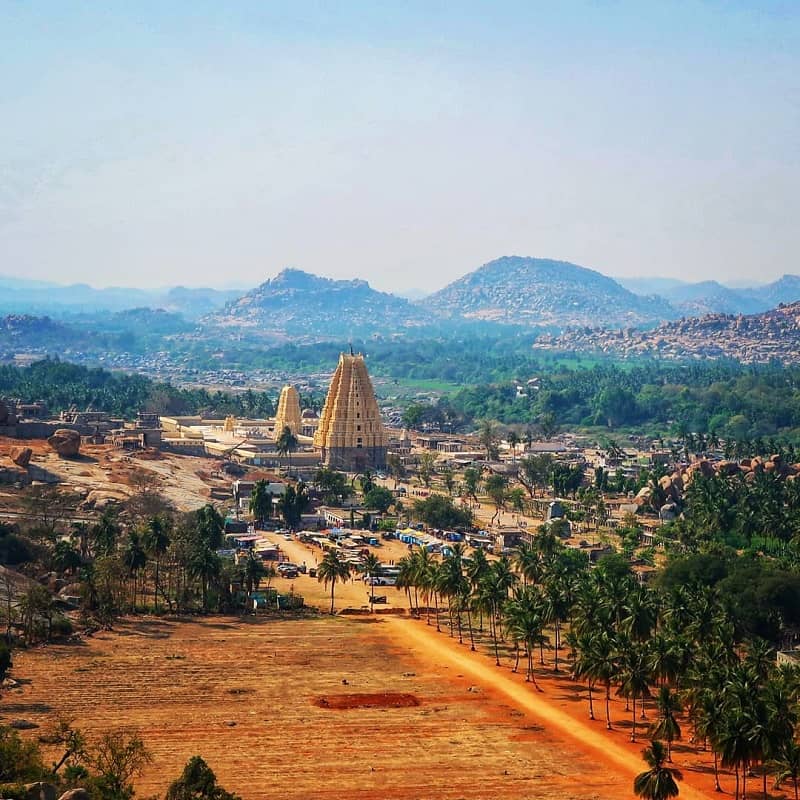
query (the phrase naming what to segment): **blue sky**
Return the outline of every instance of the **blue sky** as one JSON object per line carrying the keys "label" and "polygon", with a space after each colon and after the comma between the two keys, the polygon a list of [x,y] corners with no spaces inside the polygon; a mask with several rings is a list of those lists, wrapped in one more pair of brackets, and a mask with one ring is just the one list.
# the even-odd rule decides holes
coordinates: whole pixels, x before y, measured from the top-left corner
{"label": "blue sky", "polygon": [[333,277],[364,277],[380,289],[437,288],[495,257],[513,254],[565,259],[615,275],[669,275],[686,279],[761,280],[800,270],[800,3],[740,2],[303,2],[0,2],[0,274],[104,285],[255,285],[289,265]]}

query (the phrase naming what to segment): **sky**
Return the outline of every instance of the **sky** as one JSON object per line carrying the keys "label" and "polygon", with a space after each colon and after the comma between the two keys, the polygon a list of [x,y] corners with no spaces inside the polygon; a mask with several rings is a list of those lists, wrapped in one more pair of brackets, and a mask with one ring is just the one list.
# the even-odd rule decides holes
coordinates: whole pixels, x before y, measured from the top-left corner
{"label": "sky", "polygon": [[0,274],[101,286],[253,286],[289,266],[336,278],[361,277],[382,290],[436,289],[496,257],[515,254],[568,260],[613,275],[762,282],[800,269],[800,1],[638,2],[371,0],[352,2],[290,0],[150,2],[0,0]]}

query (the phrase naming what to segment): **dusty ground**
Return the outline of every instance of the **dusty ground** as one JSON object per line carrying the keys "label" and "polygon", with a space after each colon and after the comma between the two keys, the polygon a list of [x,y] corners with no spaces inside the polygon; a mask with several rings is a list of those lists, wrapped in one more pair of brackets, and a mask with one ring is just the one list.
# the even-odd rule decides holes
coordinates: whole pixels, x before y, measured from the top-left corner
{"label": "dusty ground", "polygon": [[[169,621],[128,622],[81,645],[54,646],[18,655],[13,674],[31,681],[2,698],[0,709],[5,720],[23,718],[46,726],[60,711],[91,732],[124,725],[139,728],[155,761],[137,783],[139,797],[163,791],[191,754],[200,753],[208,760],[226,786],[248,800],[264,798],[452,798],[617,800],[631,796],[629,775],[612,762],[597,770],[597,753],[584,749],[511,698],[439,654],[427,657],[416,640],[407,649],[404,629],[421,623],[323,617],[318,619],[241,621],[219,618],[178,623]],[[331,705],[357,706],[338,710],[324,706],[323,698]],[[385,703],[374,699],[391,692]]]}

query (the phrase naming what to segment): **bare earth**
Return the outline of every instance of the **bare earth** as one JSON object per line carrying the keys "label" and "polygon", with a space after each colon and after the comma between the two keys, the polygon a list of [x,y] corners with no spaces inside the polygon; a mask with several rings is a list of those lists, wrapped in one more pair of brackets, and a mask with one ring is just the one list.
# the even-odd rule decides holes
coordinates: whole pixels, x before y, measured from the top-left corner
{"label": "bare earth", "polygon": [[139,728],[155,761],[136,784],[139,797],[161,793],[191,755],[199,753],[208,760],[225,786],[248,800],[263,798],[486,798],[515,800],[557,798],[612,800],[631,796],[629,772],[608,760],[597,770],[598,754],[581,747],[517,698],[499,692],[467,663],[453,662],[449,639],[441,639],[441,650],[426,654],[428,632],[420,622],[319,617],[314,619],[268,620],[128,621],[79,645],[59,645],[19,654],[13,674],[31,682],[5,695],[0,703],[3,719],[28,719],[46,727],[58,712],[75,718],[77,724],[92,732],[120,726]]}

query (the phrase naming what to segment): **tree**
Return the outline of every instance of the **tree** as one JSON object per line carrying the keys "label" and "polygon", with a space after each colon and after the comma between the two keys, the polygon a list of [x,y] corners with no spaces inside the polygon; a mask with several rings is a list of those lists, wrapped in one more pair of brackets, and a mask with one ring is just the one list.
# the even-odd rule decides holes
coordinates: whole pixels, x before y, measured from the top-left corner
{"label": "tree", "polygon": [[631,742],[636,742],[636,704],[637,698],[643,699],[650,695],[649,685],[650,673],[647,664],[647,655],[644,647],[640,644],[630,641],[625,641],[620,648],[620,673],[621,685],[617,693],[632,700],[632,719]]}
{"label": "tree", "polygon": [[481,445],[485,448],[487,461],[493,461],[499,458],[497,424],[491,420],[486,419],[481,421],[478,435]]}
{"label": "tree", "polygon": [[9,727],[1,726],[0,731],[0,782],[5,783],[19,782],[40,780],[46,778],[46,772],[39,749],[35,742],[28,742],[23,740],[16,731]]}
{"label": "tree", "polygon": [[399,455],[395,453],[391,453],[387,456],[386,463],[388,471],[394,480],[394,488],[397,488],[398,481],[403,479],[406,477],[407,471]]}
{"label": "tree", "polygon": [[671,745],[673,741],[681,739],[681,730],[675,715],[681,712],[682,708],[679,698],[665,686],[661,686],[657,695],[656,702],[659,714],[659,718],[651,727],[649,734],[652,738],[667,740],[667,761],[671,763]]}
{"label": "tree", "polygon": [[166,794],[165,800],[241,800],[238,796],[227,791],[218,785],[214,772],[200,756],[193,756],[186,764],[180,777],[170,785]]}
{"label": "tree", "polygon": [[202,605],[203,612],[208,610],[208,590],[211,583],[220,577],[222,566],[221,560],[215,551],[201,543],[200,547],[191,554],[187,567],[190,576],[201,581]]}
{"label": "tree", "polygon": [[636,795],[647,800],[668,800],[668,798],[677,797],[679,793],[677,782],[683,779],[680,771],[674,768],[668,768],[664,766],[666,751],[661,741],[655,740],[650,746],[642,751],[643,757],[650,769],[637,775],[634,781],[633,788]]}
{"label": "tree", "polygon": [[464,528],[471,526],[472,522],[472,514],[469,509],[456,507],[452,498],[437,494],[432,494],[428,497],[414,502],[414,514],[430,527],[441,529]]}
{"label": "tree", "polygon": [[305,486],[301,481],[296,487],[291,485],[287,486],[283,494],[279,500],[278,508],[287,526],[291,529],[296,529],[300,524],[302,517],[310,502]]}
{"label": "tree", "polygon": [[518,461],[517,478],[531,497],[535,497],[537,488],[548,486],[553,467],[553,457],[550,453],[526,456]]}
{"label": "tree", "polygon": [[129,576],[133,578],[132,606],[134,613],[136,610],[137,590],[139,573],[145,566],[147,562],[147,554],[138,531],[129,529],[123,552],[123,557]]}
{"label": "tree", "polygon": [[253,592],[258,590],[261,581],[267,574],[267,570],[262,560],[251,550],[248,553],[244,563],[243,577],[247,594],[248,606]]}
{"label": "tree", "polygon": [[380,559],[373,553],[369,553],[364,559],[360,567],[360,571],[366,575],[370,583],[370,597],[371,601],[370,608],[374,613],[374,593],[375,583],[374,579],[379,575],[381,567]]}
{"label": "tree", "polygon": [[472,499],[476,504],[478,502],[477,493],[480,483],[480,471],[474,468],[470,467],[465,469],[463,475],[463,486],[467,496],[472,498]]}
{"label": "tree", "polygon": [[779,788],[786,779],[792,779],[794,799],[798,800],[798,781],[800,777],[800,746],[796,740],[790,738],[782,743],[774,757],[768,765],[775,777],[775,788]]}
{"label": "tree", "polygon": [[216,551],[221,548],[224,540],[224,519],[214,506],[210,504],[206,504],[196,512],[196,520],[197,532],[204,544],[209,548]]}
{"label": "tree", "polygon": [[272,494],[268,488],[268,483],[264,478],[255,482],[251,495],[249,505],[249,509],[258,524],[258,528],[263,528],[264,520],[271,517],[273,504],[272,499]]}
{"label": "tree", "polygon": [[385,513],[393,503],[395,498],[391,491],[385,487],[376,485],[364,494],[364,503],[367,508],[375,510],[381,513]]}
{"label": "tree", "polygon": [[336,470],[326,467],[322,467],[316,471],[314,478],[314,483],[323,495],[323,499],[326,504],[336,506],[340,506],[351,493],[351,487],[344,474]]}
{"label": "tree", "polygon": [[275,443],[277,453],[282,457],[287,457],[288,466],[291,470],[291,453],[297,449],[299,441],[289,426],[285,426],[280,434],[277,438]]}
{"label": "tree", "polygon": [[342,561],[338,551],[334,549],[330,549],[326,553],[319,565],[317,572],[318,581],[323,582],[326,588],[329,584],[331,588],[331,605],[330,614],[334,615],[334,595],[336,582],[349,580],[351,573],[350,566],[347,562]]}
{"label": "tree", "polygon": [[512,454],[512,459],[514,463],[516,463],[517,451],[517,445],[519,444],[520,440],[519,434],[513,429],[508,432],[506,436],[506,440],[511,450]]}
{"label": "tree", "polygon": [[484,489],[492,501],[495,507],[495,513],[491,520],[492,524],[505,507],[507,495],[507,480],[503,474],[493,473],[485,480]]}
{"label": "tree", "polygon": [[420,481],[424,484],[426,488],[430,487],[436,460],[436,454],[431,451],[426,450],[421,453],[419,457],[419,462],[417,468],[417,475]]}
{"label": "tree", "polygon": [[120,729],[104,733],[88,751],[86,757],[89,766],[98,772],[99,776],[95,781],[100,795],[105,800],[128,800],[133,797],[134,792],[131,780],[134,776],[140,773],[144,766],[152,761],[152,757],[138,734],[128,734]]}
{"label": "tree", "polygon": [[160,571],[160,563],[170,544],[170,519],[157,515],[150,518],[144,531],[143,542],[147,554],[153,558],[155,563],[154,586],[155,612],[159,611]]}

